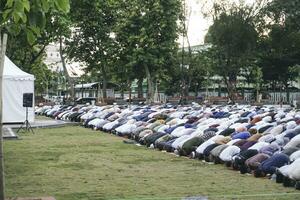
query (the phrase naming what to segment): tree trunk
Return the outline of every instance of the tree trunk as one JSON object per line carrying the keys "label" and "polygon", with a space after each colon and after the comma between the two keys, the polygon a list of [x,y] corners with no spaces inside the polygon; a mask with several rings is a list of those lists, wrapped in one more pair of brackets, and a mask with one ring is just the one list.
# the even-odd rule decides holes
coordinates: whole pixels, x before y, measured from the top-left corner
{"label": "tree trunk", "polygon": [[4,158],[3,151],[3,127],[2,120],[3,114],[2,100],[3,94],[2,95],[3,76],[4,64],[5,56],[7,41],[7,34],[3,34],[3,38],[2,40],[2,35],[0,31],[0,199],[3,200],[5,199],[5,194],[4,167],[4,161],[3,156]]}
{"label": "tree trunk", "polygon": [[147,103],[152,103],[153,101],[153,96],[154,94],[153,89],[153,85],[151,77],[150,71],[148,67],[148,66],[145,65],[145,69],[147,80],[148,85],[147,98]]}
{"label": "tree trunk", "polygon": [[62,36],[60,35],[59,39],[60,45],[59,49],[60,55],[61,60],[64,72],[64,74],[67,79],[68,86],[69,90],[70,97],[72,101],[75,99],[74,88],[74,82],[73,78],[72,78],[69,76],[65,61],[65,59],[63,55],[63,47]]}
{"label": "tree trunk", "polygon": [[143,98],[143,78],[139,78],[137,83],[138,85],[138,89],[137,87],[138,93],[138,98]]}
{"label": "tree trunk", "polygon": [[190,77],[188,77],[188,83],[187,83],[185,88],[184,93],[185,96],[189,96],[189,92],[192,80],[192,78]]}
{"label": "tree trunk", "polygon": [[229,79],[231,78],[223,77],[224,78],[227,90],[229,99],[232,101],[230,102],[234,104],[236,99],[235,95],[236,93],[236,91],[235,82],[231,80]]}
{"label": "tree trunk", "polygon": [[289,84],[287,83],[285,84],[286,92],[287,101],[288,105],[290,101],[290,95],[289,86],[288,88]]}
{"label": "tree trunk", "polygon": [[131,85],[131,81],[128,80],[127,83],[128,81],[128,85],[129,97],[128,101],[129,105],[131,105],[132,99],[132,94]]}
{"label": "tree trunk", "polygon": [[233,104],[235,103],[236,98],[235,94],[236,96],[236,89],[234,83],[233,83],[229,81],[228,89],[229,95],[230,98]]}
{"label": "tree trunk", "polygon": [[[97,102],[100,102],[101,100],[101,83],[99,80],[98,84],[97,93]],[[101,78],[98,79],[101,80]]]}
{"label": "tree trunk", "polygon": [[121,94],[121,99],[124,99],[124,87],[121,87],[121,92],[120,90]]}
{"label": "tree trunk", "polygon": [[103,84],[102,91],[103,97],[103,101],[106,102],[107,98],[107,75],[105,69],[105,68],[106,67],[102,66]]}
{"label": "tree trunk", "polygon": [[256,102],[259,103],[260,103],[261,98],[260,100],[260,98],[259,91],[260,90],[256,89]]}

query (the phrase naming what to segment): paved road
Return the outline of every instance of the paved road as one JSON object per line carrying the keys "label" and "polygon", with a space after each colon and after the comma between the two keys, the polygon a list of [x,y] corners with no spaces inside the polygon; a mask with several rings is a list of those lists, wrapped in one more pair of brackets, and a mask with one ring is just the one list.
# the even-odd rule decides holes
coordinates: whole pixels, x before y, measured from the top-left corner
{"label": "paved road", "polygon": [[[34,131],[34,128],[43,128],[60,127],[68,125],[77,125],[80,123],[69,122],[58,120],[49,119],[44,120],[38,119],[31,123],[30,124]],[[22,126],[22,124],[5,124],[3,127],[3,138],[8,139],[15,139],[18,137],[16,133],[18,129]],[[20,131],[24,131],[25,129],[20,130]],[[25,126],[23,124],[23,129]]]}

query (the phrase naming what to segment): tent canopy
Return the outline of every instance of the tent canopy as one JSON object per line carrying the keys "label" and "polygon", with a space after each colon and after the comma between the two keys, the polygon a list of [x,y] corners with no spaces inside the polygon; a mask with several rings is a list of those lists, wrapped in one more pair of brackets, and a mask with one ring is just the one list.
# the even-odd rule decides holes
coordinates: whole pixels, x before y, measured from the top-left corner
{"label": "tent canopy", "polygon": [[[3,75],[3,84],[2,82],[3,96],[2,98],[3,102],[3,123],[21,123],[25,121],[26,117],[26,109],[23,105],[23,93],[34,93],[34,76],[25,72],[20,69],[7,57],[5,57]],[[28,110],[28,120],[33,123],[34,120],[34,107],[30,107]]]}
{"label": "tent canopy", "polygon": [[5,79],[22,80],[34,80],[34,76],[30,74],[25,72],[20,69],[6,56],[5,57],[4,65],[3,78]]}

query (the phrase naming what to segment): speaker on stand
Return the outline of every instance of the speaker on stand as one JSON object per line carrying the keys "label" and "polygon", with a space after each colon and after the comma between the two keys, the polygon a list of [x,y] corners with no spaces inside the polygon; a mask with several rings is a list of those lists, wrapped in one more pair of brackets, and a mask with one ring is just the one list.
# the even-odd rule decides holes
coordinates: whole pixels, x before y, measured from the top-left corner
{"label": "speaker on stand", "polygon": [[28,109],[29,107],[33,107],[33,93],[24,93],[23,96],[23,107],[27,108],[26,109],[26,116],[25,120],[21,126],[17,131],[17,134],[20,130],[24,130],[26,132],[32,131],[33,134],[34,132],[28,120]]}

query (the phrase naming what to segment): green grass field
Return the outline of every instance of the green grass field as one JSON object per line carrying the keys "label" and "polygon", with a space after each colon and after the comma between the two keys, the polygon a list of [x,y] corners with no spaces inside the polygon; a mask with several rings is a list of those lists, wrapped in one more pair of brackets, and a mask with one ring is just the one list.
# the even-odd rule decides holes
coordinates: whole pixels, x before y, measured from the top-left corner
{"label": "green grass field", "polygon": [[112,199],[180,199],[184,197],[201,195],[206,196],[210,199],[299,199],[300,192],[292,188],[286,188],[269,180],[246,175],[242,175],[235,171],[229,170],[222,165],[210,165],[197,160],[192,160],[155,150],[124,143],[122,138],[112,135],[75,126],[70,127],[47,129],[36,129],[34,134],[22,134],[20,140],[9,140],[4,143],[5,159],[6,197],[15,197],[53,196],[58,200],[89,200]]}

